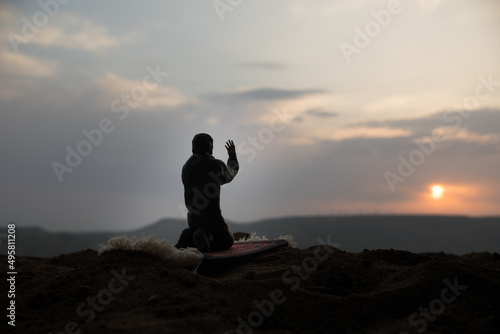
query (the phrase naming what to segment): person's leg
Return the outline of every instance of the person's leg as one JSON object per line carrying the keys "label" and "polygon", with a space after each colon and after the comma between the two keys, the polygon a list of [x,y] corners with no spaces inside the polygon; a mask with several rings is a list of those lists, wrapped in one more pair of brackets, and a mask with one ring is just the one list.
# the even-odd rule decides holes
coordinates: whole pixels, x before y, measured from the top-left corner
{"label": "person's leg", "polygon": [[194,231],[192,228],[188,228],[183,230],[179,239],[176,245],[175,246],[176,248],[180,248],[197,247],[194,243],[193,238]]}
{"label": "person's leg", "polygon": [[196,247],[200,252],[207,252],[211,250],[213,241],[213,237],[211,233],[206,229],[202,227],[196,230],[193,235],[193,240]]}
{"label": "person's leg", "polygon": [[183,230],[179,239],[179,240],[175,246],[176,248],[180,248],[197,247],[194,242],[194,233],[200,226],[200,221],[198,216],[193,214],[188,213],[187,216],[187,220],[188,226],[189,228]]}
{"label": "person's leg", "polygon": [[188,215],[188,224],[193,232],[192,237],[194,246],[201,252],[216,251],[229,249],[234,243],[234,238],[227,225],[224,219],[220,213],[204,213],[200,215]]}
{"label": "person's leg", "polygon": [[233,235],[229,229],[223,217],[219,214],[215,216],[212,216],[210,220],[207,228],[210,232],[213,237],[213,242],[212,240],[210,249],[214,251],[221,250],[225,250],[230,248],[234,243],[234,239]]}

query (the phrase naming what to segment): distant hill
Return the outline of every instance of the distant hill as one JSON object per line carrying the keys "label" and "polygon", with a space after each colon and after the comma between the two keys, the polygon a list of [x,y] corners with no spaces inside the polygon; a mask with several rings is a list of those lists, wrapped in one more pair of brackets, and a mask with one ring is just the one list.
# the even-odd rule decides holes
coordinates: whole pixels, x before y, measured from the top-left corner
{"label": "distant hill", "polygon": [[[18,223],[16,227],[16,254],[20,256],[27,256],[50,257],[62,254],[68,254],[79,250],[90,249],[98,250],[98,244],[105,243],[114,236],[125,234],[132,236],[139,236],[154,234],[160,239],[167,239],[174,243],[176,239],[186,224],[184,221],[176,219],[163,219],[152,224],[142,228],[134,230],[113,231],[105,232],[50,232],[44,229],[37,227],[24,227]],[[6,247],[1,247],[0,254],[6,254]],[[2,229],[6,232],[6,227]]]}
{"label": "distant hill", "polygon": [[[283,235],[290,234],[294,236],[299,248],[306,248],[326,241],[329,235],[332,243],[337,243],[339,249],[351,252],[360,252],[366,249],[396,249],[414,252],[443,252],[457,254],[486,251],[493,252],[500,252],[500,217],[474,218],[459,216],[369,215],[365,216],[318,216],[288,217],[262,220],[254,223],[242,224],[228,223],[232,231],[256,232],[260,236],[264,235],[270,239]],[[124,234],[139,236],[154,234],[160,239],[166,239],[175,244],[180,233],[186,226],[186,221],[177,219],[163,219],[137,230],[76,233],[65,232],[53,233],[37,227],[25,227],[17,224],[17,255],[28,256],[50,257],[61,254],[66,254],[85,249],[98,249],[98,244],[107,242],[113,236]],[[6,247],[0,246],[2,255],[6,253]]]}
{"label": "distant hill", "polygon": [[413,252],[443,252],[458,254],[483,251],[500,252],[500,217],[474,218],[462,216],[392,215],[367,215],[365,216],[326,216],[292,217],[266,220],[246,225],[246,230],[252,231],[272,237],[276,237],[280,234],[292,234],[298,243],[298,247],[305,248],[319,243],[318,238],[325,240],[330,234],[332,242],[340,244],[338,248],[351,252],[360,252],[366,249],[394,249],[407,250]]}

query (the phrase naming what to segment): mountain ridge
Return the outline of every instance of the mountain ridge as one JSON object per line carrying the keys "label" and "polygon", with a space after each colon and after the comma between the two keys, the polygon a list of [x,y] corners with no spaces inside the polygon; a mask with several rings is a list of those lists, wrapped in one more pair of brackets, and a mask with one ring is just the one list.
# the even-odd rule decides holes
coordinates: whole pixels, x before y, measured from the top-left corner
{"label": "mountain ridge", "polygon": [[[270,218],[244,224],[227,221],[232,232],[253,232],[271,239],[290,234],[294,236],[299,248],[306,248],[317,244],[329,236],[341,249],[352,252],[360,252],[364,249],[399,249],[414,252],[443,252],[459,254],[484,251],[500,252],[500,217],[482,217],[423,215],[355,215],[351,216],[294,216]],[[184,220],[173,218],[163,218],[145,226],[131,230],[72,232],[51,232],[41,227],[17,225],[17,254],[23,256],[33,256],[50,257],[65,253],[69,253],[88,248],[97,250],[100,243],[104,243],[112,237],[125,234],[137,237],[154,234],[160,239],[166,239],[175,244],[180,233],[187,225]],[[2,248],[0,253],[5,254],[6,250]]]}

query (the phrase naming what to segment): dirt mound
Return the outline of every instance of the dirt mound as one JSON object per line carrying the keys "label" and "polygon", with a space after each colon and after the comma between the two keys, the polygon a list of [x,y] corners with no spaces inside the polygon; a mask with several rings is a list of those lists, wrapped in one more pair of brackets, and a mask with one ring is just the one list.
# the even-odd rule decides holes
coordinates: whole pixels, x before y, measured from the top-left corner
{"label": "dirt mound", "polygon": [[[16,304],[16,332],[21,333],[105,333],[389,333],[418,333],[424,330],[428,333],[497,333],[500,327],[500,256],[495,253],[476,253],[459,256],[440,253],[415,254],[396,250],[379,250],[349,253],[327,246],[318,246],[303,250],[283,247],[258,256],[244,263],[197,273],[185,268],[175,267],[150,254],[140,251],[112,250],[99,256],[91,249],[47,259],[23,257],[17,259]],[[1,256],[2,270],[7,273],[7,257]],[[2,333],[13,330],[3,320]],[[1,287],[6,291],[8,286],[4,280]]]}

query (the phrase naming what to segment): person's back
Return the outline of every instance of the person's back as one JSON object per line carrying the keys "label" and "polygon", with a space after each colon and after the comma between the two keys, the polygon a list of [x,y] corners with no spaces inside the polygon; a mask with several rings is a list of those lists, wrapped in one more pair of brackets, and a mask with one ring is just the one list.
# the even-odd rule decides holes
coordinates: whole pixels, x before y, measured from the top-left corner
{"label": "person's back", "polygon": [[197,214],[202,211],[209,212],[215,212],[220,211],[220,185],[228,182],[222,182],[228,178],[217,176],[224,172],[225,166],[223,162],[210,155],[203,155],[198,157],[193,154],[189,159],[184,166],[182,172],[182,180],[185,191],[185,202],[189,212]]}
{"label": "person's back", "polygon": [[197,134],[193,139],[193,154],[184,165],[182,171],[182,180],[184,187],[184,193],[185,203],[188,210],[188,222],[189,228],[183,231],[176,246],[178,248],[195,247],[202,252],[227,249],[233,245],[234,239],[222,216],[220,208],[220,186],[231,181],[236,175],[239,169],[234,143],[230,140],[225,144],[229,156],[227,165],[212,156],[213,140],[208,134]]}

